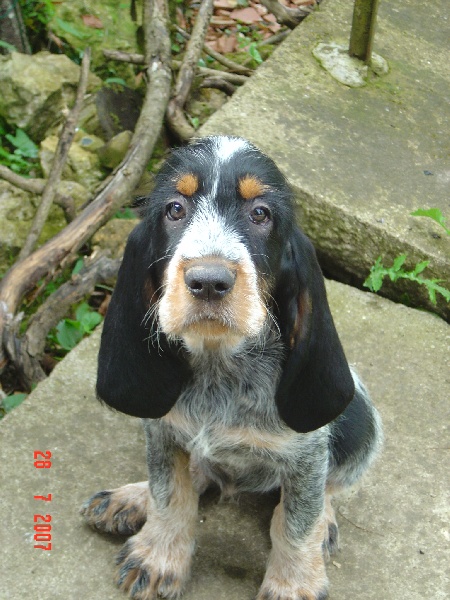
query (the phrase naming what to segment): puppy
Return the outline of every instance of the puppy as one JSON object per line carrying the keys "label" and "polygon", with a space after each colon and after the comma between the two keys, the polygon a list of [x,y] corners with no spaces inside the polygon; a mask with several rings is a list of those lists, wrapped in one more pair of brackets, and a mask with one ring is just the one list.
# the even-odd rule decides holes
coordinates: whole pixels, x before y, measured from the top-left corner
{"label": "puppy", "polygon": [[337,546],[337,526],[330,500],[332,494],[357,481],[376,455],[382,438],[380,418],[360,380],[348,365],[329,310],[323,279],[312,244],[296,225],[290,188],[273,161],[244,139],[218,136],[202,139],[174,152],[157,177],[155,190],[148,199],[145,217],[130,235],[113,297],[105,320],[99,357],[97,390],[99,398],[117,410],[142,418],[146,434],[149,481],[97,493],[81,509],[86,521],[97,530],[132,535],[118,556],[118,585],[136,599],[179,598],[188,577],[193,554],[199,495],[212,483],[220,487],[224,495],[281,488],[281,500],[274,512],[270,529],[272,548],[257,600],[318,600],[327,597],[327,578],[323,559]]}

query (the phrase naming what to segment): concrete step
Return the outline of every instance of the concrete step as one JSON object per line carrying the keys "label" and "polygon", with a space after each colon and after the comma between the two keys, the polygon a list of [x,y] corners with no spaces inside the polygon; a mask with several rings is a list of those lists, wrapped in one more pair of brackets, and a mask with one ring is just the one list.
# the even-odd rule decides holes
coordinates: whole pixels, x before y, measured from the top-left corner
{"label": "concrete step", "polygon": [[[384,420],[386,441],[382,456],[357,489],[335,501],[341,537],[341,549],[328,565],[331,588],[330,599],[443,600],[448,597],[448,480],[448,400],[450,396],[449,365],[450,326],[437,317],[334,282],[327,283],[331,307],[348,357],[367,384]],[[5,418],[0,427],[2,543],[2,575],[0,579],[1,600],[114,600],[126,598],[113,584],[114,559],[124,539],[97,534],[85,525],[78,513],[79,505],[94,492],[146,479],[144,438],[139,420],[113,412],[97,403],[94,392],[99,335],[98,331],[75,348],[18,408]],[[245,496],[235,503],[219,503],[211,495],[202,501],[198,525],[198,544],[191,581],[184,597],[188,600],[252,600],[262,579],[269,547],[269,522],[275,498]],[[48,552],[33,548],[33,515],[52,514],[52,550]],[[53,463],[51,469],[35,469],[33,452],[51,450]],[[33,496],[52,494],[52,502],[36,501]]]}

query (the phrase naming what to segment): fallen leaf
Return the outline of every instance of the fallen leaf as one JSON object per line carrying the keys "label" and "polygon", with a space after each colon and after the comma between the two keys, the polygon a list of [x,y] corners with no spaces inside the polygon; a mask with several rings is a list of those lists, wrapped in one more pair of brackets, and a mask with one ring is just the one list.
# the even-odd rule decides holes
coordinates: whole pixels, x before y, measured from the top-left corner
{"label": "fallen leaf", "polygon": [[246,24],[252,24],[258,22],[262,20],[260,15],[257,10],[251,7],[246,8],[233,10],[230,14],[230,17],[235,20],[239,21]]}
{"label": "fallen leaf", "polygon": [[274,34],[278,32],[281,28],[281,25],[277,22],[276,17],[272,14],[270,13],[264,16],[264,22],[268,24],[266,26],[269,31],[270,31]]}
{"label": "fallen leaf", "polygon": [[235,34],[228,35],[225,34],[217,39],[217,45],[216,43],[217,51],[224,54],[226,53],[230,53],[234,52],[237,48],[237,39]]}
{"label": "fallen leaf", "polygon": [[83,15],[81,15],[82,20],[85,26],[91,28],[99,29],[103,29],[103,24],[101,20],[97,17],[93,15],[87,14]]}
{"label": "fallen leaf", "polygon": [[214,8],[232,9],[236,7],[237,5],[237,0],[214,0]]}

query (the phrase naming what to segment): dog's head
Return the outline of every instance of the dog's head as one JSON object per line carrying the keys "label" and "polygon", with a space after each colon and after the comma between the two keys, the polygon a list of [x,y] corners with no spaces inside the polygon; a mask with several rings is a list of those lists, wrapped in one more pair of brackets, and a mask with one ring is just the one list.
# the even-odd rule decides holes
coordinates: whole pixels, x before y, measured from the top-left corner
{"label": "dog's head", "polygon": [[215,351],[238,352],[244,341],[264,335],[272,321],[280,333],[287,352],[276,396],[279,414],[288,425],[298,431],[309,431],[328,423],[344,410],[354,395],[353,381],[328,308],[322,275],[311,244],[306,236],[296,227],[290,188],[273,161],[244,139],[218,136],[203,139],[174,152],[158,175],[154,192],[149,198],[145,217],[130,236],[116,286],[105,321],[99,358],[98,394],[106,403],[123,412],[140,417],[157,418],[167,413],[192,375],[187,354]]}

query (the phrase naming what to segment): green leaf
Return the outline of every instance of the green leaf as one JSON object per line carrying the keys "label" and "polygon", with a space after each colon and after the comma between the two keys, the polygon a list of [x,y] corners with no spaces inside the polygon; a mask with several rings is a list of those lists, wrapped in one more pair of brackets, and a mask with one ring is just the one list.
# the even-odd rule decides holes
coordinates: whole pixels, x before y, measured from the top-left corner
{"label": "green leaf", "polygon": [[10,52],[17,52],[17,50],[15,46],[6,42],[2,40],[0,40],[0,47],[4,48]]}
{"label": "green leaf", "polygon": [[373,292],[377,292],[381,289],[384,276],[388,273],[382,264],[382,258],[383,257],[379,256],[374,264],[371,268],[368,276],[364,282],[363,281],[363,286],[368,288]]}
{"label": "green leaf", "polygon": [[199,128],[200,124],[199,118],[197,117],[192,117],[189,115],[188,114],[188,118],[192,126],[195,130]]}
{"label": "green leaf", "polygon": [[81,322],[86,314],[90,312],[92,310],[89,305],[85,302],[82,302],[77,308],[75,312],[75,316],[77,321]]}
{"label": "green leaf", "polygon": [[58,342],[63,349],[68,350],[72,350],[83,337],[83,332],[80,328],[80,324],[78,322],[67,319],[64,319],[57,324],[56,331],[57,329],[56,337]]}
{"label": "green leaf", "polygon": [[83,267],[84,265],[84,260],[81,256],[80,258],[78,258],[72,270],[72,271],[71,275],[75,275],[79,273]]}
{"label": "green leaf", "polygon": [[95,311],[91,311],[88,313],[86,313],[80,321],[83,328],[86,333],[90,333],[97,325],[101,323],[102,319],[101,315]]}
{"label": "green leaf", "polygon": [[80,328],[84,333],[90,333],[102,320],[102,316],[91,308],[86,302],[80,304],[76,310],[76,318]]}
{"label": "green leaf", "polygon": [[70,23],[59,18],[55,18],[58,25],[64,32],[68,33],[81,40],[88,38],[89,34],[82,31]]}
{"label": "green leaf", "polygon": [[417,275],[423,272],[429,264],[430,262],[428,259],[417,264],[414,269],[413,274],[416,275]]}
{"label": "green leaf", "polygon": [[397,272],[400,270],[404,263],[407,257],[406,253],[395,258],[393,264],[393,268],[392,266],[393,271]]}
{"label": "green leaf", "polygon": [[251,57],[254,59],[257,64],[261,64],[263,61],[262,57],[257,48],[257,46],[256,42],[252,42],[248,47],[248,51]]}
{"label": "green leaf", "polygon": [[36,158],[38,155],[38,148],[36,145],[22,129],[17,129],[15,136],[8,134],[5,135],[6,139],[17,149],[15,153],[21,156],[29,158]]}
{"label": "green leaf", "polygon": [[10,412],[14,408],[18,406],[24,401],[27,396],[27,393],[16,393],[3,398],[1,403],[6,412]]}
{"label": "green leaf", "polygon": [[123,79],[119,77],[110,77],[105,80],[105,84],[117,84],[126,87],[126,81]]}
{"label": "green leaf", "polygon": [[413,216],[421,216],[430,218],[443,227],[446,232],[450,235],[450,230],[446,226],[446,220],[439,208],[431,208],[429,209],[419,209],[410,214]]}
{"label": "green leaf", "polygon": [[130,207],[126,207],[121,209],[115,213],[114,218],[119,219],[136,219],[136,214]]}
{"label": "green leaf", "polygon": [[447,302],[450,302],[450,291],[437,283],[443,280],[430,280],[418,278],[427,288],[429,295],[430,300],[435,306],[437,302],[436,297],[436,292],[440,294],[445,298]]}
{"label": "green leaf", "polygon": [[18,155],[12,154],[0,146],[0,163],[8,167],[15,172],[24,175],[28,174],[31,168],[30,164]]}
{"label": "green leaf", "polygon": [[382,263],[382,258],[379,256],[375,263],[371,268],[367,278],[362,285],[368,288],[373,292],[378,292],[382,286],[384,276],[388,275],[393,283],[399,279],[407,279],[420,285],[426,286],[429,296],[431,302],[436,305],[436,293],[440,294],[450,303],[450,291],[439,285],[442,279],[425,279],[419,275],[428,265],[430,261],[423,261],[417,264],[413,270],[407,271],[402,268],[407,255],[398,256],[394,261],[393,266],[389,268],[385,268]]}

